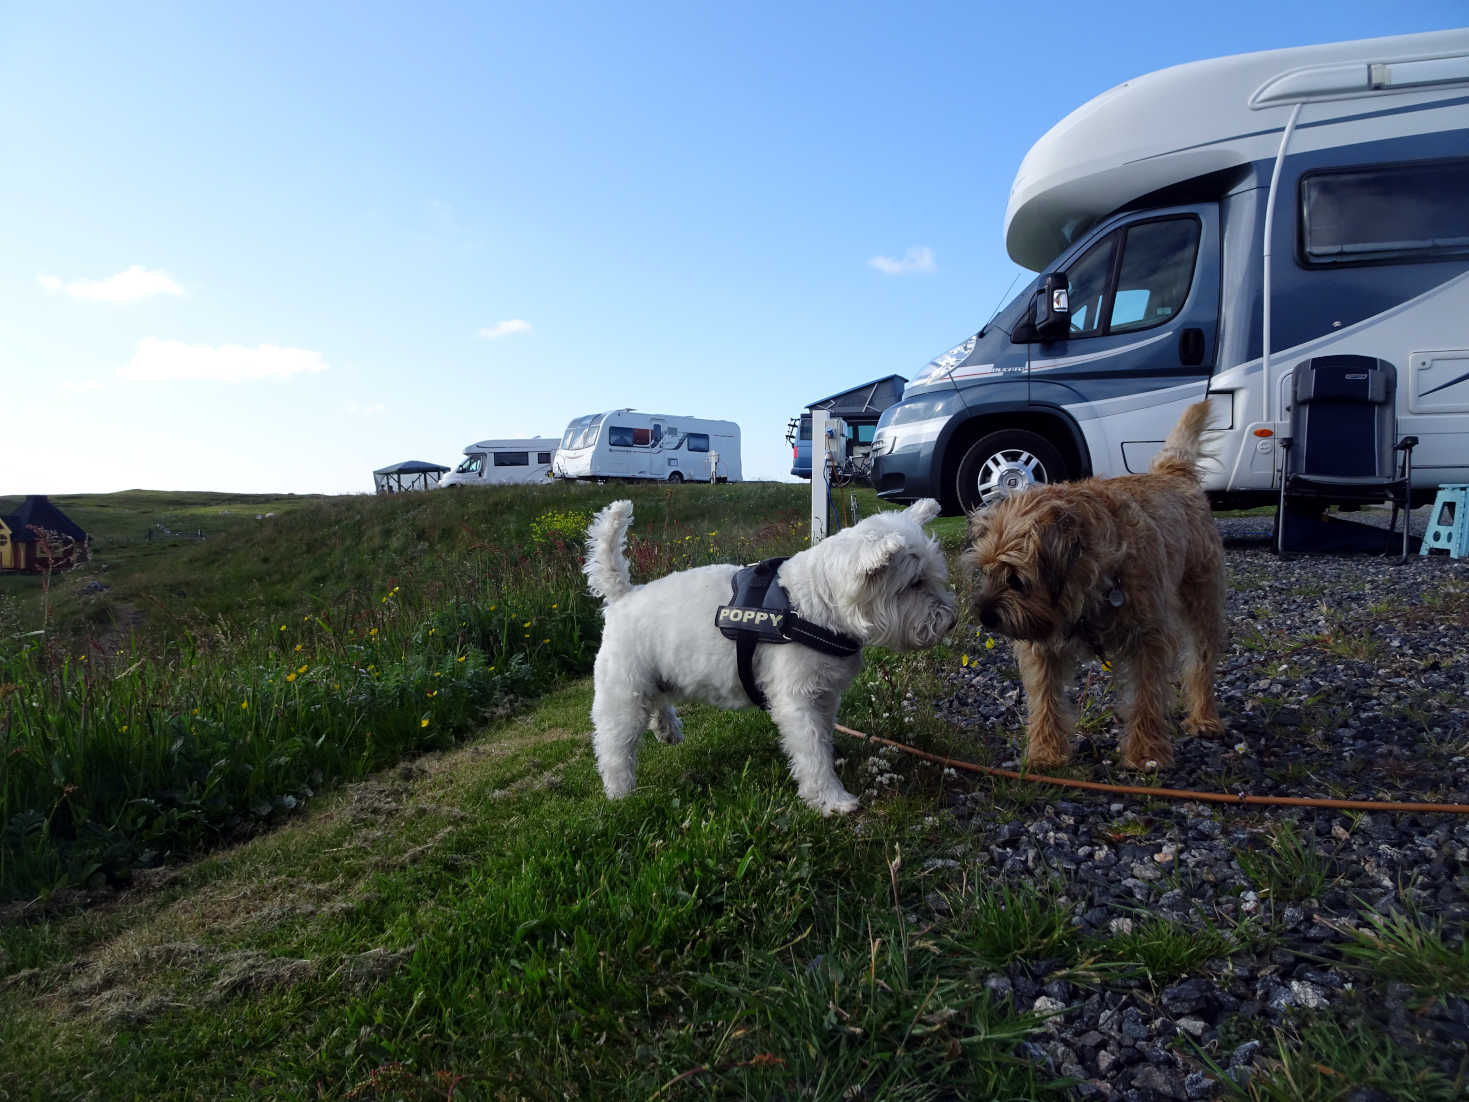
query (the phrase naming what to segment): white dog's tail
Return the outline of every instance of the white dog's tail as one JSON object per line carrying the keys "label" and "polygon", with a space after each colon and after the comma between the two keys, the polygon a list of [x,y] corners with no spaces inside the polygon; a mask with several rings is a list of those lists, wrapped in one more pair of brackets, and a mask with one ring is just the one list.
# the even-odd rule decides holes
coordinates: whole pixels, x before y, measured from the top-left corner
{"label": "white dog's tail", "polygon": [[627,594],[632,588],[628,563],[625,552],[626,533],[632,521],[633,509],[632,501],[620,500],[611,503],[595,515],[587,531],[586,546],[586,559],[583,567],[591,594],[604,598],[604,605],[609,605]]}
{"label": "white dog's tail", "polygon": [[1150,468],[1152,473],[1201,480],[1201,465],[1207,454],[1203,444],[1203,436],[1209,425],[1212,409],[1208,401],[1201,401],[1186,408],[1178,422],[1168,436],[1162,448],[1152,461]]}

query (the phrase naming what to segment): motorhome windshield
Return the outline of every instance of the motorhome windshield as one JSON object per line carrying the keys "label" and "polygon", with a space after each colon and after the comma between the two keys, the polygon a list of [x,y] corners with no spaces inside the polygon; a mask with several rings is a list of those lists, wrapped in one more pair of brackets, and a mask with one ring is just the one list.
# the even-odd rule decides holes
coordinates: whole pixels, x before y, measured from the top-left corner
{"label": "motorhome windshield", "polygon": [[570,450],[585,448],[595,443],[604,414],[594,414],[575,419],[569,423],[561,442],[561,447]]}
{"label": "motorhome windshield", "polygon": [[482,469],[485,457],[483,453],[470,453],[460,465],[455,468],[455,473],[462,474],[478,473]]}

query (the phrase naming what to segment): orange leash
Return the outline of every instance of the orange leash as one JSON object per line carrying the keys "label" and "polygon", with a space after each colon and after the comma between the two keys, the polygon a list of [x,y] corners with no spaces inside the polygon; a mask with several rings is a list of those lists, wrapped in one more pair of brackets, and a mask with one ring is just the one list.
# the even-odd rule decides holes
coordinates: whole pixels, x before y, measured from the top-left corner
{"label": "orange leash", "polygon": [[986,766],[933,754],[896,741],[835,724],[835,731],[889,747],[936,764],[968,772],[1087,790],[1238,805],[1308,807],[1365,811],[1469,814],[1469,805],[1457,804],[1271,796],[1254,795],[1242,792],[1235,794],[1132,785],[1121,785],[1028,773]]}

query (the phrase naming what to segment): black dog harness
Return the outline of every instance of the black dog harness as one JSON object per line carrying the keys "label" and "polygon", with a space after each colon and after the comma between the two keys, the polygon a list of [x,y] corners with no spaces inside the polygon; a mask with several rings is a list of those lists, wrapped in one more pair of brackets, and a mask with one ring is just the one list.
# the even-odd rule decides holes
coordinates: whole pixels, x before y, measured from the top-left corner
{"label": "black dog harness", "polygon": [[778,569],[787,559],[780,556],[740,569],[733,578],[731,603],[718,608],[715,623],[722,634],[735,641],[738,670],[741,683],[750,701],[768,712],[768,700],[756,684],[753,671],[753,657],[757,643],[781,644],[796,642],[830,655],[847,657],[861,652],[861,642],[801,619],[791,607],[787,593],[775,580]]}

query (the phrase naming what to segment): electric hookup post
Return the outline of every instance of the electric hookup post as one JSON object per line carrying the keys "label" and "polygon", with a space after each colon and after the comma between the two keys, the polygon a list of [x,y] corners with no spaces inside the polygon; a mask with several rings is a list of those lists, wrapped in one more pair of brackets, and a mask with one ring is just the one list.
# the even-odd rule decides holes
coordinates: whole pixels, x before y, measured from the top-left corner
{"label": "electric hookup post", "polygon": [[845,422],[822,409],[811,409],[811,541],[813,545],[826,537],[830,532],[828,521],[832,521],[831,527],[839,526],[839,517],[834,515],[830,496],[832,473],[844,464],[846,447]]}

